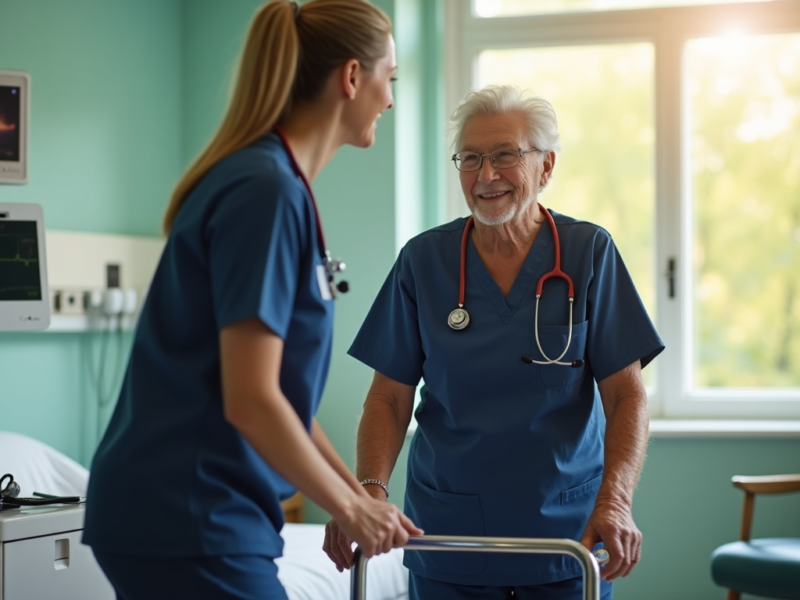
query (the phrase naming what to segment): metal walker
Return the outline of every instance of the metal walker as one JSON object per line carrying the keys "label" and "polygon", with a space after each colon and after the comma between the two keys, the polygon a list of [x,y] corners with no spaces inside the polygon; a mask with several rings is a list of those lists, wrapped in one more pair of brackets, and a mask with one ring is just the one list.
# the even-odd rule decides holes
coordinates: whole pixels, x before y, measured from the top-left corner
{"label": "metal walker", "polygon": [[[588,550],[576,541],[568,539],[480,537],[454,536],[420,536],[411,538],[408,544],[403,546],[403,550],[522,553],[531,554],[565,554],[573,557],[580,563],[583,573],[583,600],[600,600],[600,570],[598,559]],[[354,563],[351,569],[351,600],[366,600],[366,567],[369,560],[363,557],[360,548],[355,548]]]}

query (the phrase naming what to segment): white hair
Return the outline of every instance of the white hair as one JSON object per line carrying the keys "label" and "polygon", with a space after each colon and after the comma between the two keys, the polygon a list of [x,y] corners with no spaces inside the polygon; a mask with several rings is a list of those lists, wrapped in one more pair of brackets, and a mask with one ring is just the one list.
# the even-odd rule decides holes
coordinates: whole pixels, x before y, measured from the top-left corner
{"label": "white hair", "polygon": [[527,122],[529,142],[531,146],[545,152],[552,151],[559,153],[561,149],[555,111],[549,101],[531,95],[528,91],[509,85],[489,85],[480,90],[469,92],[462,100],[451,116],[449,126],[452,147],[454,152],[458,152],[461,148],[462,131],[467,121],[474,116],[482,114],[503,114],[511,112],[520,112]]}

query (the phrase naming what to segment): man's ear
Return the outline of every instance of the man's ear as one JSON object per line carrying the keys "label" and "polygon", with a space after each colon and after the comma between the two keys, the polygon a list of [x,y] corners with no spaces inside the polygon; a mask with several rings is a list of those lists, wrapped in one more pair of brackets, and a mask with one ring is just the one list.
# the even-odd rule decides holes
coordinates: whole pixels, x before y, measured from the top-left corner
{"label": "man's ear", "polygon": [[548,182],[553,172],[556,160],[556,155],[554,151],[550,151],[545,154],[543,161],[543,168],[540,180],[540,187],[544,187]]}
{"label": "man's ear", "polygon": [[355,97],[360,83],[361,71],[360,62],[356,59],[349,59],[341,68],[341,81],[344,94],[348,99],[353,100]]}

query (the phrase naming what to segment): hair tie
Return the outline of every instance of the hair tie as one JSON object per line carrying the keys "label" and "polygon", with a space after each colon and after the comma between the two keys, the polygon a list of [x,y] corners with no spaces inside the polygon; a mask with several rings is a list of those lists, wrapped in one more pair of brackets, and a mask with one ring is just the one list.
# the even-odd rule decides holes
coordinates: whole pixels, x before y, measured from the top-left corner
{"label": "hair tie", "polygon": [[294,12],[294,18],[296,21],[299,17],[300,13],[300,7],[298,3],[294,1],[290,2]]}

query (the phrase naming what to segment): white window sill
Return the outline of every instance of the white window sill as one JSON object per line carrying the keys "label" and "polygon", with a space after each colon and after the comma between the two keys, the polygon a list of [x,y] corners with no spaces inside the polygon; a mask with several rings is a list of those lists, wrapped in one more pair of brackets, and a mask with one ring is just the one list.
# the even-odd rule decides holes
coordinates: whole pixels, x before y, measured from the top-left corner
{"label": "white window sill", "polygon": [[732,420],[710,419],[650,419],[650,438],[800,438],[800,420],[760,420],[750,419]]}
{"label": "white window sill", "polygon": [[[650,438],[800,438],[800,420],[732,420],[710,419],[650,419]],[[412,418],[407,434],[409,439],[416,430],[417,422]]]}

